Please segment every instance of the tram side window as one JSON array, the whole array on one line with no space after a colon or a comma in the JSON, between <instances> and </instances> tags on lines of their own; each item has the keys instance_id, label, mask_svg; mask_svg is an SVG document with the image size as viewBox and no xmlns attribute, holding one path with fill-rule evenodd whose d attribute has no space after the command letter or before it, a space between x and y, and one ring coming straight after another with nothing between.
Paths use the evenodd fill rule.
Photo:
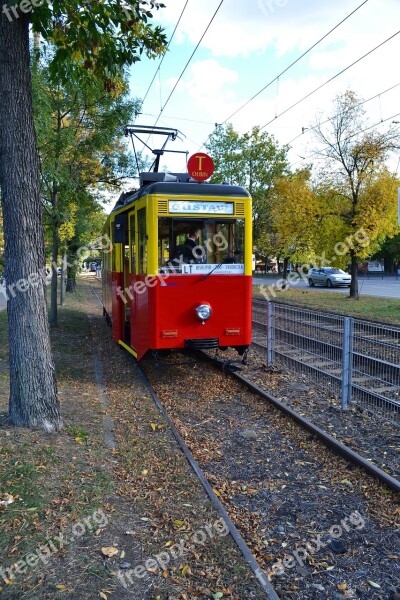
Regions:
<instances>
[{"instance_id":1,"label":"tram side window","mask_svg":"<svg viewBox=\"0 0 400 600\"><path fill-rule=\"evenodd\" d=\"M136 273L136 241L135 237L136 233L135 226L135 215L130 215L129 221L130 239L131 266L131 273Z\"/></svg>"},{"instance_id":2,"label":"tram side window","mask_svg":"<svg viewBox=\"0 0 400 600\"><path fill-rule=\"evenodd\" d=\"M105 272L110 270L110 264L109 266L110 257L110 253L106 251L104 252L103 250L102 255L102 271ZM109 236L109 228L107 227L108 228L104 231L104 235Z\"/></svg>"},{"instance_id":3,"label":"tram side window","mask_svg":"<svg viewBox=\"0 0 400 600\"><path fill-rule=\"evenodd\" d=\"M137 211L138 223L138 273L146 273L147 269L147 251L146 218L146 208L143 208Z\"/></svg>"},{"instance_id":4,"label":"tram side window","mask_svg":"<svg viewBox=\"0 0 400 600\"><path fill-rule=\"evenodd\" d=\"M111 268L112 272L116 272L116 254L118 246L115 243L114 227L114 223L112 223L110 227L110 231L112 244Z\"/></svg>"},{"instance_id":5,"label":"tram side window","mask_svg":"<svg viewBox=\"0 0 400 600\"><path fill-rule=\"evenodd\" d=\"M170 219L164 218L159 218L158 243L158 264L160 268L168 264L170 257L171 234Z\"/></svg>"}]
</instances>

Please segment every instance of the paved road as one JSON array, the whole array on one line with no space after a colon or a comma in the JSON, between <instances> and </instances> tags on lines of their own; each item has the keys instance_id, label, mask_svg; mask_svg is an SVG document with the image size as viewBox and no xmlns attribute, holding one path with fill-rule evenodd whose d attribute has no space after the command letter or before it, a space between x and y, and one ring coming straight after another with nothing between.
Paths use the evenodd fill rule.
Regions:
<instances>
[{"instance_id":1,"label":"paved road","mask_svg":"<svg viewBox=\"0 0 400 600\"><path fill-rule=\"evenodd\" d=\"M400 276L397 280L395 276L385 276L383 279L379 276L373 276L368 279L363 277L359 277L359 292L360 296L364 295L386 297L400 299ZM319 286L310 287L307 282L300 278L299 282L291 287L298 289L307 289L313 292L324 291L323 292L349 294L349 287L333 288L329 289L325 287ZM275 284L280 278L277 276L263 278L255 276L253 279L253 284L263 284L267 286Z\"/></svg>"}]
</instances>

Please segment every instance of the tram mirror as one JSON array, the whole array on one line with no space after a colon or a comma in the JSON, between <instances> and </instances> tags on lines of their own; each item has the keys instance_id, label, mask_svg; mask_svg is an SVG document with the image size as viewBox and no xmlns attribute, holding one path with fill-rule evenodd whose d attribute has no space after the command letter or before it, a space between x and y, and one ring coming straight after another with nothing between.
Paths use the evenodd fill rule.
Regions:
<instances>
[{"instance_id":1,"label":"tram mirror","mask_svg":"<svg viewBox=\"0 0 400 600\"><path fill-rule=\"evenodd\" d=\"M127 214L120 214L116 215L114 223L114 243L125 243L127 235Z\"/></svg>"}]
</instances>

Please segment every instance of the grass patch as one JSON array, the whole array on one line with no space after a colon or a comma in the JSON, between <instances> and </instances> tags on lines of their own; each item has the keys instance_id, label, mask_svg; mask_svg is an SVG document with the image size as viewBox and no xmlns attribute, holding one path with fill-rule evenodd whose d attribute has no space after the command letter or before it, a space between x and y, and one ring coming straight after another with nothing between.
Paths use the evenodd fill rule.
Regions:
<instances>
[{"instance_id":1,"label":"grass patch","mask_svg":"<svg viewBox=\"0 0 400 600\"><path fill-rule=\"evenodd\" d=\"M274 287L274 292L276 296L273 300L287 304L296 305L321 311L325 311L337 314L341 314L400 326L400 299L374 297L370 296L362 296L357 300L343 294L334 294L326 292L304 290L289 288L290 289L280 291ZM253 285L253 297L263 298L260 285Z\"/></svg>"},{"instance_id":2,"label":"grass patch","mask_svg":"<svg viewBox=\"0 0 400 600\"><path fill-rule=\"evenodd\" d=\"M89 324L86 311L89 307L83 291L68 295L66 307L59 308L59 324L51 330L52 345L58 376L58 388L65 428L59 435L50 435L40 431L0 425L0 499L12 500L0 508L0 568L6 569L14 565L28 553L34 553L49 540L55 540L61 530L70 536L74 526L84 524L85 532L81 542L86 545L99 527L90 528L85 521L100 508L105 510L115 489L109 464L109 453L103 442L102 411L94 378L91 340L88 332ZM57 588L68 578L72 560L78 572L80 563L79 538L69 545L69 549L53 553L47 565L40 563L23 575L16 573L14 584L6 584L0 576L0 596L6 600L23 597L29 599L80 597L78 591L73 591L74 577L66 589ZM8 400L8 363L7 316L5 311L0 311L0 413L6 415ZM95 568L103 566L98 553L90 556ZM98 540L91 544L97 551ZM66 561L60 570L60 558ZM91 593L89 586L86 598ZM37 580L42 582L38 589Z\"/></svg>"},{"instance_id":3,"label":"grass patch","mask_svg":"<svg viewBox=\"0 0 400 600\"><path fill-rule=\"evenodd\" d=\"M89 432L84 429L80 427L72 426L68 426L70 427L65 428L65 432L69 434L74 437L76 441L85 441L87 440L89 436Z\"/></svg>"}]
</instances>

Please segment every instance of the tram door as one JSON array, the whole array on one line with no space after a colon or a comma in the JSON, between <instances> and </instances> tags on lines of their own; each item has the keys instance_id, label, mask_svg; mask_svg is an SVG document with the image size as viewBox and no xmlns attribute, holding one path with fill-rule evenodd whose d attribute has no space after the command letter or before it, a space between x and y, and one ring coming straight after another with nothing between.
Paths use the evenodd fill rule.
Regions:
<instances>
[{"instance_id":1,"label":"tram door","mask_svg":"<svg viewBox=\"0 0 400 600\"><path fill-rule=\"evenodd\" d=\"M131 274L131 290L132 294L131 307L132 311L131 320L131 345L141 357L148 347L149 326L148 321L148 290L144 284L144 282L147 272L147 242L146 207L137 209L136 214L135 246L134 251L135 261L134 268Z\"/></svg>"},{"instance_id":2,"label":"tram door","mask_svg":"<svg viewBox=\"0 0 400 600\"><path fill-rule=\"evenodd\" d=\"M125 246L124 267L124 286L126 302L125 307L125 343L131 344L132 331L131 330L135 310L134 297L132 291L134 281L133 276L136 272L136 234L135 215L136 211L131 211L128 215L128 228L127 245Z\"/></svg>"}]
</instances>

